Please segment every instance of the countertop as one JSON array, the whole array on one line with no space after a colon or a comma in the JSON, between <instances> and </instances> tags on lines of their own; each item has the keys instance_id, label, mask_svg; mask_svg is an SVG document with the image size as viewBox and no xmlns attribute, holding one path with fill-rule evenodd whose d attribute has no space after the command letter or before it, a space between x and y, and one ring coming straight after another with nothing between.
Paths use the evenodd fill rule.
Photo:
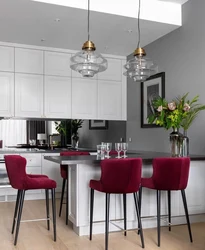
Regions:
<instances>
[{"instance_id":1,"label":"countertop","mask_svg":"<svg viewBox=\"0 0 205 250\"><path fill-rule=\"evenodd\" d=\"M81 155L79 156L45 156L44 159L55 162L61 164L65 165L80 164L99 164L101 160L102 159L98 158L96 155L92 155L84 156L86 155ZM136 152L132 151L134 152L130 152L127 154L128 158L138 158L138 157L142 158L142 159L144 163L148 162L148 163L152 161L154 159L152 158L161 157L170 157L170 154L168 153L158 152L138 151ZM205 160L205 155L190 155L190 159L194 161L195 160ZM117 156L115 155L110 158L114 158Z\"/></svg>"}]
</instances>

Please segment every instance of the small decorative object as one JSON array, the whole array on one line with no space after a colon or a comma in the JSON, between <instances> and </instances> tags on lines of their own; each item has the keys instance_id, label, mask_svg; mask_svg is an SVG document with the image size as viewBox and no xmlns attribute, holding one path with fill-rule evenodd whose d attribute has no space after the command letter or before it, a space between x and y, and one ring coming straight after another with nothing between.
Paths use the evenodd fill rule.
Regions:
<instances>
[{"instance_id":1,"label":"small decorative object","mask_svg":"<svg viewBox=\"0 0 205 250\"><path fill-rule=\"evenodd\" d=\"M181 97L176 98L169 103L164 99L160 97L153 100L152 104L155 112L148 117L148 122L151 124L155 123L157 125L163 127L167 129L173 128L174 131L170 134L171 152L171 156L189 156L189 139L187 136L187 131L190 126L197 116L200 111L205 109L205 105L202 105L197 103L199 96L195 96L191 101L186 100L188 93L187 93ZM180 134L178 131L181 126L184 130L184 135Z\"/></svg>"},{"instance_id":2,"label":"small decorative object","mask_svg":"<svg viewBox=\"0 0 205 250\"><path fill-rule=\"evenodd\" d=\"M82 127L83 120L79 119L81 120L74 119L73 121L72 119L71 125L72 137L71 135L72 141L72 146L77 149L78 149L79 142L79 138L78 129Z\"/></svg>"}]
</instances>

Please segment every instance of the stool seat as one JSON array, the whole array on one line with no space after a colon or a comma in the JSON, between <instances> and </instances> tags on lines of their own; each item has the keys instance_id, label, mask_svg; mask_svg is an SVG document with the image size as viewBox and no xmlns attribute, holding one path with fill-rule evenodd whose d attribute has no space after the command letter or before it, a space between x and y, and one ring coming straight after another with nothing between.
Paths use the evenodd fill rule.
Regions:
<instances>
[{"instance_id":1,"label":"stool seat","mask_svg":"<svg viewBox=\"0 0 205 250\"><path fill-rule=\"evenodd\" d=\"M22 183L22 189L26 190L41 189L51 189L56 188L56 183L55 181L45 177L41 177L39 176L37 177L29 177L25 180Z\"/></svg>"},{"instance_id":2,"label":"stool seat","mask_svg":"<svg viewBox=\"0 0 205 250\"><path fill-rule=\"evenodd\" d=\"M155 184L154 186L153 178L142 178L141 181L141 186L144 187L151 189L155 189Z\"/></svg>"}]
</instances>

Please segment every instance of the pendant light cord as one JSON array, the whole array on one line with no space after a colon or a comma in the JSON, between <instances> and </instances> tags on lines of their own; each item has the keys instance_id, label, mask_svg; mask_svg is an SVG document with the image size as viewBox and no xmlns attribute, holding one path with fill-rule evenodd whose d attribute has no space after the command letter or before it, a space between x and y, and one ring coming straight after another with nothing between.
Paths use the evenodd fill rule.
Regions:
<instances>
[{"instance_id":1,"label":"pendant light cord","mask_svg":"<svg viewBox=\"0 0 205 250\"><path fill-rule=\"evenodd\" d=\"M139 0L138 13L138 43L137 48L140 48L140 35L141 37L140 30L140 14L141 4L141 0Z\"/></svg>"},{"instance_id":2,"label":"pendant light cord","mask_svg":"<svg viewBox=\"0 0 205 250\"><path fill-rule=\"evenodd\" d=\"M88 27L87 25L88 31L88 42L90 39L90 31L89 30L90 26L89 28L90 14L90 0L88 0L88 21L87 19L88 23Z\"/></svg>"}]
</instances>

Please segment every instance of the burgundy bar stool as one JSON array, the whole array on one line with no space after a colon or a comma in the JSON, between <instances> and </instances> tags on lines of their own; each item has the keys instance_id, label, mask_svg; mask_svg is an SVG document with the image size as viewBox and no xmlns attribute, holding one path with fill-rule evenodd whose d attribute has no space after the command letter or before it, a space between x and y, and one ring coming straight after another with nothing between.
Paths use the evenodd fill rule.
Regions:
<instances>
[{"instance_id":1,"label":"burgundy bar stool","mask_svg":"<svg viewBox=\"0 0 205 250\"><path fill-rule=\"evenodd\" d=\"M124 221L124 234L126 237L126 228L127 230L126 221L126 194L133 193L138 221L139 225L139 231L141 239L142 248L144 248L144 241L140 215L139 214L139 207L137 193L140 187L141 180L142 158L130 158L128 159L106 159L101 162L101 176L100 180L91 180L89 185L91 189L90 206L90 240L92 240L93 213L94 197L94 190L105 193L106 195L106 199L105 212L106 210L105 219L105 249L108 250L108 245L109 223L109 214L110 194L123 194Z\"/></svg>"},{"instance_id":2,"label":"burgundy bar stool","mask_svg":"<svg viewBox=\"0 0 205 250\"><path fill-rule=\"evenodd\" d=\"M65 189L65 185L67 188L66 189L67 194L66 199L66 225L68 225L68 182L67 182L68 176L68 166L66 165L60 165L60 170L61 176L63 179L62 188L61 197L59 213L59 218L61 215L63 202ZM60 156L69 156L86 155L90 155L89 152L79 151L64 151L60 153ZM66 181L67 183L67 185L66 185Z\"/></svg>"},{"instance_id":3,"label":"burgundy bar stool","mask_svg":"<svg viewBox=\"0 0 205 250\"><path fill-rule=\"evenodd\" d=\"M189 218L187 203L186 199L185 190L187 186L189 174L190 164L190 158L186 157L182 158L176 158L169 157L165 158L157 158L153 159L153 174L151 178L142 178L141 183L141 187L139 192L140 210L141 215L141 206L142 192L142 188L146 188L153 189L157 191L157 222L158 242L158 246L160 246L160 221L161 191L167 191L168 197L168 213L169 227L169 231L171 231L171 191L181 190L181 193L185 212L187 223L190 239L191 242L193 242L192 237L191 228Z\"/></svg>"},{"instance_id":4,"label":"burgundy bar stool","mask_svg":"<svg viewBox=\"0 0 205 250\"><path fill-rule=\"evenodd\" d=\"M51 190L52 200L53 223L54 241L56 241L56 215L55 198L55 194L56 182L50 179L45 175L36 175L26 174L26 159L18 155L4 155L5 163L9 180L12 187L18 190L17 195L16 203L14 213L12 229L12 235L15 229L15 223L16 225L16 230L14 244L15 246L17 243L18 236L20 225L22 212L24 203L25 191L29 190L38 189L45 189L46 199L46 208L47 218L44 220L47 220L47 227L50 231L50 227L49 204L49 190Z\"/></svg>"}]
</instances>

